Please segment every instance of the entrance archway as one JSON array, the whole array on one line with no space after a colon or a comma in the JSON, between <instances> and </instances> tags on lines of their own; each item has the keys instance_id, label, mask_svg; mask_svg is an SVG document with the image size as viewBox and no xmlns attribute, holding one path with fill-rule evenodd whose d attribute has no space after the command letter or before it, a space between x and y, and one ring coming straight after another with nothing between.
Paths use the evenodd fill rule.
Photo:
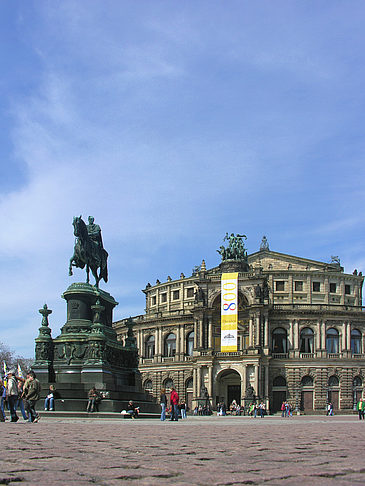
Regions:
<instances>
[{"instance_id":1,"label":"entrance archway","mask_svg":"<svg viewBox=\"0 0 365 486\"><path fill-rule=\"evenodd\" d=\"M241 404L241 379L240 374L235 370L231 369L227 369L221 371L218 375L216 381L216 403L224 401L228 409L234 399L237 403L237 404Z\"/></svg>"},{"instance_id":2,"label":"entrance archway","mask_svg":"<svg viewBox=\"0 0 365 486\"><path fill-rule=\"evenodd\" d=\"M286 379L282 376L277 376L273 381L273 385L272 389L273 395L273 403L272 401L271 411L274 413L280 411L281 409L282 402L286 401L287 395L287 386Z\"/></svg>"}]
</instances>

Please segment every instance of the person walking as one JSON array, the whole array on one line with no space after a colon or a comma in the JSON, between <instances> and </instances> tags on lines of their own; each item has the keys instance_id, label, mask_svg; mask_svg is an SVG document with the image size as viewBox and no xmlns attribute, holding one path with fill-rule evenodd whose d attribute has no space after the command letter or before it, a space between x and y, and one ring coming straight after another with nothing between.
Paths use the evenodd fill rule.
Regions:
<instances>
[{"instance_id":1,"label":"person walking","mask_svg":"<svg viewBox=\"0 0 365 486\"><path fill-rule=\"evenodd\" d=\"M18 387L17 380L15 374L16 373L12 370L8 372L7 383L7 394L10 414L11 416L11 422L16 422L20 419L19 418L16 413L16 408L18 397Z\"/></svg>"},{"instance_id":2,"label":"person walking","mask_svg":"<svg viewBox=\"0 0 365 486\"><path fill-rule=\"evenodd\" d=\"M36 402L40 399L41 386L39 382L36 378L34 371L28 371L27 378L24 384L23 393L22 397L25 401L25 408L27 412L28 416L28 421L34 423L38 422L40 418L39 414L35 411Z\"/></svg>"},{"instance_id":3,"label":"person walking","mask_svg":"<svg viewBox=\"0 0 365 486\"><path fill-rule=\"evenodd\" d=\"M171 416L170 420L173 421L178 421L179 409L178 404L179 406L179 396L174 387L172 387L171 390L170 398L171 406Z\"/></svg>"},{"instance_id":4,"label":"person walking","mask_svg":"<svg viewBox=\"0 0 365 486\"><path fill-rule=\"evenodd\" d=\"M160 420L163 421L167 420L166 419L166 415L167 399L165 392L165 388L161 388L160 393L160 398L161 412L161 416Z\"/></svg>"}]
</instances>

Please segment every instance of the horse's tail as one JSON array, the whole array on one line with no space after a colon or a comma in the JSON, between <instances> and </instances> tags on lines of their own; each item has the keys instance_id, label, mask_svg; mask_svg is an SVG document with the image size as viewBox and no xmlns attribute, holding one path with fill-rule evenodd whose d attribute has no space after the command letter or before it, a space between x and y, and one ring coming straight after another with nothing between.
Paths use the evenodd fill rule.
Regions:
<instances>
[{"instance_id":1,"label":"horse's tail","mask_svg":"<svg viewBox=\"0 0 365 486\"><path fill-rule=\"evenodd\" d=\"M108 269L107 264L108 254L106 250L104 248L102 251L101 266L100 273L100 277L102 280L103 278L106 283L108 280Z\"/></svg>"}]
</instances>

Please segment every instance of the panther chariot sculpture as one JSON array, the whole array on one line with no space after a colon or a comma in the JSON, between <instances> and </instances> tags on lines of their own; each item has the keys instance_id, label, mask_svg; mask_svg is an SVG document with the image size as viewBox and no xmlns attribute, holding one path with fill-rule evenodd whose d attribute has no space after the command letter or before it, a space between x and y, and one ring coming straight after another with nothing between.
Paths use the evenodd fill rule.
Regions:
<instances>
[{"instance_id":1,"label":"panther chariot sculpture","mask_svg":"<svg viewBox=\"0 0 365 486\"><path fill-rule=\"evenodd\" d=\"M94 216L89 216L87 225L83 220L81 215L78 217L74 217L73 220L75 242L73 255L70 260L69 269L69 276L73 275L72 266L83 269L86 267L87 278L85 282L90 283L89 278L90 269L95 279L95 287L98 288L100 280L103 279L106 283L108 280L108 273L107 264L108 254L103 245L100 226L94 223Z\"/></svg>"}]
</instances>

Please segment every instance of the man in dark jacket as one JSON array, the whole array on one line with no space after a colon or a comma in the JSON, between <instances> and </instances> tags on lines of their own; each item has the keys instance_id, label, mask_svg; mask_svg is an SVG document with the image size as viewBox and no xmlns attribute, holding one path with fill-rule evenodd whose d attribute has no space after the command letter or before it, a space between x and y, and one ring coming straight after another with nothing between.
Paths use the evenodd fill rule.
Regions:
<instances>
[{"instance_id":1,"label":"man in dark jacket","mask_svg":"<svg viewBox=\"0 0 365 486\"><path fill-rule=\"evenodd\" d=\"M36 403L40 398L41 386L39 382L36 378L35 372L31 371L27 374L27 378L24 384L23 393L22 397L25 401L25 407L29 418L29 422L38 422L40 417L38 413L35 411L35 407Z\"/></svg>"},{"instance_id":2,"label":"man in dark jacket","mask_svg":"<svg viewBox=\"0 0 365 486\"><path fill-rule=\"evenodd\" d=\"M178 405L179 403L179 396L174 387L172 387L171 390L170 398L171 406L171 416L170 420L173 421L173 420L178 421L179 409Z\"/></svg>"}]
</instances>

